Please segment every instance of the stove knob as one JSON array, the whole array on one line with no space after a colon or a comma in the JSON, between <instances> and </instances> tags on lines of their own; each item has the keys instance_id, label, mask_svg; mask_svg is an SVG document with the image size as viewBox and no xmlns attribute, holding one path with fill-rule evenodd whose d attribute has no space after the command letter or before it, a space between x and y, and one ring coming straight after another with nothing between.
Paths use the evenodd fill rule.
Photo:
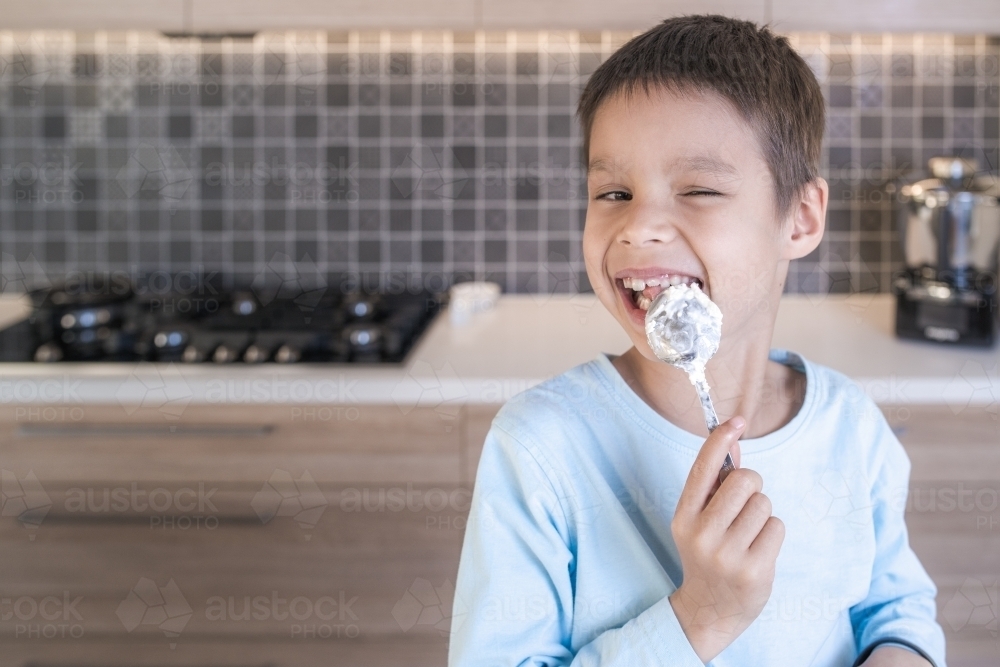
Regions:
<instances>
[{"instance_id":1,"label":"stove knob","mask_svg":"<svg viewBox=\"0 0 1000 667\"><path fill-rule=\"evenodd\" d=\"M252 343L246 350L243 356L244 362L251 363L258 363L266 361L267 355L266 350Z\"/></svg>"},{"instance_id":2,"label":"stove knob","mask_svg":"<svg viewBox=\"0 0 1000 667\"><path fill-rule=\"evenodd\" d=\"M56 362L61 360L63 355L61 348L52 343L45 343L38 347L35 352L34 359L37 362Z\"/></svg>"},{"instance_id":3,"label":"stove knob","mask_svg":"<svg viewBox=\"0 0 1000 667\"><path fill-rule=\"evenodd\" d=\"M224 344L221 344L214 350L212 358L215 363L229 363L234 361L238 358L236 352Z\"/></svg>"},{"instance_id":4,"label":"stove knob","mask_svg":"<svg viewBox=\"0 0 1000 667\"><path fill-rule=\"evenodd\" d=\"M178 331L161 331L156 333L153 339L154 345L158 348L170 347L171 348L177 348L186 342L187 336L184 332Z\"/></svg>"},{"instance_id":5,"label":"stove knob","mask_svg":"<svg viewBox=\"0 0 1000 667\"><path fill-rule=\"evenodd\" d=\"M60 326L64 329L72 329L76 325L77 321L76 317L72 314L68 313L62 316L60 320Z\"/></svg>"},{"instance_id":6,"label":"stove knob","mask_svg":"<svg viewBox=\"0 0 1000 667\"><path fill-rule=\"evenodd\" d=\"M301 355L298 349L292 346L286 344L279 347L275 354L275 360L279 363L294 363L299 361Z\"/></svg>"},{"instance_id":7,"label":"stove knob","mask_svg":"<svg viewBox=\"0 0 1000 667\"><path fill-rule=\"evenodd\" d=\"M92 310L86 310L79 313L77 317L80 326L87 328L95 326L98 322L98 318L96 312Z\"/></svg>"},{"instance_id":8,"label":"stove knob","mask_svg":"<svg viewBox=\"0 0 1000 667\"><path fill-rule=\"evenodd\" d=\"M182 354L182 361L186 363L195 363L201 361L202 356L198 349L193 345L188 345L184 350Z\"/></svg>"},{"instance_id":9,"label":"stove knob","mask_svg":"<svg viewBox=\"0 0 1000 667\"><path fill-rule=\"evenodd\" d=\"M345 302L345 308L349 316L354 319L361 320L369 319L374 316L376 309L376 301L375 297L364 294L355 294L348 297Z\"/></svg>"},{"instance_id":10,"label":"stove knob","mask_svg":"<svg viewBox=\"0 0 1000 667\"><path fill-rule=\"evenodd\" d=\"M232 309L233 313L239 316L248 316L256 312L258 307L256 301L251 295L243 293L235 295L232 305Z\"/></svg>"},{"instance_id":11,"label":"stove knob","mask_svg":"<svg viewBox=\"0 0 1000 667\"><path fill-rule=\"evenodd\" d=\"M358 348L366 348L377 345L381 338L381 331L377 328L358 328L350 331L349 338L352 345Z\"/></svg>"}]
</instances>

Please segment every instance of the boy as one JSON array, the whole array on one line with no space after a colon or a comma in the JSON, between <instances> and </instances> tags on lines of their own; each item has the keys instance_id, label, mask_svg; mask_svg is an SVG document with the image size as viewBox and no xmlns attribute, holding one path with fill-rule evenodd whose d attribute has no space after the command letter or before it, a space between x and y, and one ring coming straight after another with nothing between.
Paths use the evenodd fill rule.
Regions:
<instances>
[{"instance_id":1,"label":"boy","mask_svg":"<svg viewBox=\"0 0 1000 667\"><path fill-rule=\"evenodd\" d=\"M822 93L811 71L784 39L746 22L715 16L690 16L667 21L625 45L592 75L579 103L588 169L588 208L583 244L588 277L599 299L629 334L634 346L619 357L602 356L512 399L496 417L484 446L458 575L449 662L452 667L711 665L722 667L944 666L944 638L935 620L934 586L909 546L903 515L910 462L876 407L843 376L789 352L768 350L789 262L815 250L823 233L828 189L817 173L824 122ZM707 372L723 425L709 436L693 390L684 373L655 359L644 337L645 308L665 284L697 282L724 313L722 343ZM728 450L740 467L719 484L719 469Z\"/></svg>"}]
</instances>

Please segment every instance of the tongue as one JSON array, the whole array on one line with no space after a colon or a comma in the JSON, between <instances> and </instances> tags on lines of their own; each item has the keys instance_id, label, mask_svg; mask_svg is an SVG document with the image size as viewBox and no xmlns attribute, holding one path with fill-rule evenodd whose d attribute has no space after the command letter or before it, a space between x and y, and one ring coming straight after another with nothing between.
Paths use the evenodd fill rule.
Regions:
<instances>
[{"instance_id":1,"label":"tongue","mask_svg":"<svg viewBox=\"0 0 1000 667\"><path fill-rule=\"evenodd\" d=\"M651 300L663 290L665 286L647 286L641 293L642 295Z\"/></svg>"}]
</instances>

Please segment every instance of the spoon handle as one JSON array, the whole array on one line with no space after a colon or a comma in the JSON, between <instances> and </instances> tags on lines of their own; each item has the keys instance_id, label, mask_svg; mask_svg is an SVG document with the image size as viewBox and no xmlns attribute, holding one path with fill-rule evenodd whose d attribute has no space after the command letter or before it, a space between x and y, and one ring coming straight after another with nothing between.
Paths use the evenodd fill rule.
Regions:
<instances>
[{"instance_id":1,"label":"spoon handle","mask_svg":"<svg viewBox=\"0 0 1000 667\"><path fill-rule=\"evenodd\" d=\"M707 428L710 433L714 431L719 425L719 420L710 397L709 388L706 382L702 381L694 381L694 385L699 397L704 414ZM729 452L728 451L719 474L720 484L730 472L736 468L735 464Z\"/></svg>"}]
</instances>

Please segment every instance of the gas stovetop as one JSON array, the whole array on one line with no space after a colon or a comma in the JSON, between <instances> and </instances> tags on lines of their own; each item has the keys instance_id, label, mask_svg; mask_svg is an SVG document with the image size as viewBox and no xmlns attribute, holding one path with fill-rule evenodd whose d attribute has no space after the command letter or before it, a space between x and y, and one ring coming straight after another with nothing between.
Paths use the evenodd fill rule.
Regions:
<instances>
[{"instance_id":1,"label":"gas stovetop","mask_svg":"<svg viewBox=\"0 0 1000 667\"><path fill-rule=\"evenodd\" d=\"M400 363L442 305L439 296L428 292L376 293L367 292L329 293L309 300L261 296L252 291L232 291L201 299L181 294L140 295L129 289L93 292L61 288L31 293L34 308L29 318L0 331L0 361L66 362L71 361L144 361L190 363Z\"/></svg>"}]
</instances>

